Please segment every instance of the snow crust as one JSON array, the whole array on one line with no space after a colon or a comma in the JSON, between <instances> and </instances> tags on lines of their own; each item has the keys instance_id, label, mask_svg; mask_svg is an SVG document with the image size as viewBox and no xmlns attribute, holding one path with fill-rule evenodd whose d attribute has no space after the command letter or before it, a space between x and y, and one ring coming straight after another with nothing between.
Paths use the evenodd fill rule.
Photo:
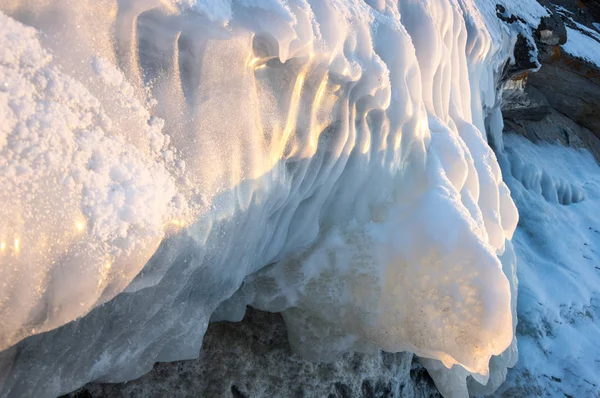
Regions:
<instances>
[{"instance_id":1,"label":"snow crust","mask_svg":"<svg viewBox=\"0 0 600 398\"><path fill-rule=\"evenodd\" d=\"M205 2L142 0L72 4L37 1L13 1L0 7L0 54L0 279L0 345L1 395L51 396L67 392L90 380L123 381L147 372L154 362L196 357L209 320L240 320L247 303L264 310L283 312L293 349L314 360L330 360L347 351L411 351L425 358L440 390L448 396L466 396L468 387L494 390L516 358L514 338L515 264L510 242L519 217L485 134L501 146L502 123L496 81L511 55L516 33L497 19L493 2L449 1L304 1L250 0ZM13 18L39 29L41 35Z\"/></svg>"}]
</instances>

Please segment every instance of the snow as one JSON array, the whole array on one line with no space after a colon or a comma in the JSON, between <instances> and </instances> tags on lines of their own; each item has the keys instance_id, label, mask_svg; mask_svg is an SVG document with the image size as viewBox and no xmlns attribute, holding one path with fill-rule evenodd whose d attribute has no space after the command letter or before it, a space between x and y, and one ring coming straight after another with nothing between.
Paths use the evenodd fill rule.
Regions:
<instances>
[{"instance_id":1,"label":"snow","mask_svg":"<svg viewBox=\"0 0 600 398\"><path fill-rule=\"evenodd\" d=\"M573 22L578 29L583 32L586 32L590 37L590 35L597 40L600 41L600 33L592 29L588 28L588 27L577 22L573 21Z\"/></svg>"},{"instance_id":2,"label":"snow","mask_svg":"<svg viewBox=\"0 0 600 398\"><path fill-rule=\"evenodd\" d=\"M600 66L600 40L597 40L573 28L567 27L567 42L562 47L566 52L576 57L583 59L596 65Z\"/></svg>"},{"instance_id":3,"label":"snow","mask_svg":"<svg viewBox=\"0 0 600 398\"><path fill-rule=\"evenodd\" d=\"M485 133L500 143L502 126L496 82L511 54L516 33L497 20L492 2L434 0L430 2L340 0L136 1L119 8L110 2L57 5L28 13L27 3L14 2L1 8L0 50L0 110L3 116L0 138L0 237L7 243L1 254L0 326L0 368L11 370L0 376L1 395L50 396L72 390L90 380L120 381L138 377L158 362L196 357L209 320L239 319L247 303L264 310L283 312L293 349L310 359L330 360L350 350L413 351L421 357L445 395L467 396L468 389L494 391L515 359L515 262L510 242L519 217ZM509 11L521 12L531 25L543 13L525 1L506 4ZM23 16L39 33L15 21Z\"/></svg>"},{"instance_id":4,"label":"snow","mask_svg":"<svg viewBox=\"0 0 600 398\"><path fill-rule=\"evenodd\" d=\"M564 16L568 16L573 14L573 12L562 6L558 5L554 5L555 9L562 15Z\"/></svg>"},{"instance_id":5,"label":"snow","mask_svg":"<svg viewBox=\"0 0 600 398\"><path fill-rule=\"evenodd\" d=\"M160 133L162 122L153 119L139 104L131 103L123 86L114 100L124 102L123 111L138 110L128 114L147 137L150 147L134 147L115 131L97 99L90 95L84 86L65 75L51 65L51 56L41 48L32 29L27 29L2 15L1 41L5 44L0 54L0 103L2 118L0 138L0 220L0 243L2 250L0 278L3 282L0 315L3 320L0 349L7 348L28 335L52 329L87 313L89 309L110 299L125 288L153 253L164 235L164 223L175 214L175 183L159 153L168 139ZM122 75L112 67L113 79Z\"/></svg>"},{"instance_id":6,"label":"snow","mask_svg":"<svg viewBox=\"0 0 600 398\"><path fill-rule=\"evenodd\" d=\"M502 46L504 50L495 52L500 59L494 60L486 60L490 64L494 64L506 61L506 54L509 54L511 64L515 62L512 51L519 35L523 37L528 43L530 48L530 61L540 67L538 60L538 51L535 39L533 35L539 25L542 17L549 16L549 11L536 0L509 0L502 2L486 1L474 2L478 10L482 15L488 31L494 43L498 46ZM504 13L503 18L516 19L509 24L504 23L497 17L500 10L498 6L504 7ZM486 103L486 107L492 108L495 100L490 103ZM489 89L485 91L491 96L495 90ZM466 20L473 17L467 14Z\"/></svg>"},{"instance_id":7,"label":"snow","mask_svg":"<svg viewBox=\"0 0 600 398\"><path fill-rule=\"evenodd\" d=\"M506 1L496 3L503 5L506 9L508 14L514 15L524 19L527 25L535 29L538 27L541 18L551 15L545 7L535 0L504 0ZM481 3L487 3L486 1Z\"/></svg>"},{"instance_id":8,"label":"snow","mask_svg":"<svg viewBox=\"0 0 600 398\"><path fill-rule=\"evenodd\" d=\"M600 356L600 295L597 290L600 285L600 254L597 250L600 246L600 168L588 151L547 144L535 145L519 135L506 135L505 144L510 161L510 170L505 170L505 177L520 212L520 220L513 241L519 261L518 340L520 358L514 371L510 371L508 379L498 392L497 396L556 396L566 394L573 396L597 396L600 380L597 361Z\"/></svg>"}]
</instances>

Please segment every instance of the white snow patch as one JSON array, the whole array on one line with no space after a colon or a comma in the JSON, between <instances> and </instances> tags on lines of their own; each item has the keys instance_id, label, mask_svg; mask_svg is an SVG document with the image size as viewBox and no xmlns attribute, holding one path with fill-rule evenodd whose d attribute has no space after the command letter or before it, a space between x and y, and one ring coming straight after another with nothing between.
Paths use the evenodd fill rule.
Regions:
<instances>
[{"instance_id":1,"label":"white snow patch","mask_svg":"<svg viewBox=\"0 0 600 398\"><path fill-rule=\"evenodd\" d=\"M600 33L592 29L588 28L588 27L577 22L573 21L573 22L577 27L580 30L586 32L594 38L599 41L600 41Z\"/></svg>"},{"instance_id":2,"label":"white snow patch","mask_svg":"<svg viewBox=\"0 0 600 398\"><path fill-rule=\"evenodd\" d=\"M565 16L568 16L573 14L573 12L569 10L564 7L559 5L555 5L555 9L561 14Z\"/></svg>"},{"instance_id":3,"label":"white snow patch","mask_svg":"<svg viewBox=\"0 0 600 398\"><path fill-rule=\"evenodd\" d=\"M520 17L524 19L528 25L534 29L538 26L541 18L550 15L548 10L537 1L535 0L504 0L506 1L494 2L490 2L488 3L501 4L505 6L508 13Z\"/></svg>"},{"instance_id":4,"label":"white snow patch","mask_svg":"<svg viewBox=\"0 0 600 398\"><path fill-rule=\"evenodd\" d=\"M561 46L567 53L590 62L600 67L600 42L578 30L567 27L567 43Z\"/></svg>"}]
</instances>

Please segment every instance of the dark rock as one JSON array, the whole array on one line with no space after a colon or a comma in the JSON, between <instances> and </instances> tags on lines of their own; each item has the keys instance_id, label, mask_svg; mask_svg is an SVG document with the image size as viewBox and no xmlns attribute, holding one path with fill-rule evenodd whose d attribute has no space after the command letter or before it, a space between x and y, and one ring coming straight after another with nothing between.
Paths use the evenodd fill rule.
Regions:
<instances>
[{"instance_id":1,"label":"dark rock","mask_svg":"<svg viewBox=\"0 0 600 398\"><path fill-rule=\"evenodd\" d=\"M564 7L573 13L576 18L581 18L588 19L592 20L596 22L600 22L600 0L553 0L553 3Z\"/></svg>"},{"instance_id":2,"label":"dark rock","mask_svg":"<svg viewBox=\"0 0 600 398\"><path fill-rule=\"evenodd\" d=\"M583 148L588 149L600 165L600 138L596 137L592 132L576 123L564 115L551 108L550 113L541 120L534 120L530 118L512 119L505 118L505 131L520 134L535 143L540 142L559 143L563 145L578 148ZM525 325L525 323L519 323L519 327Z\"/></svg>"},{"instance_id":3,"label":"dark rock","mask_svg":"<svg viewBox=\"0 0 600 398\"><path fill-rule=\"evenodd\" d=\"M567 41L567 33L565 25L558 13L551 13L551 15L547 17L542 17L539 25L535 32L535 37L538 42L544 45L551 46L565 44Z\"/></svg>"},{"instance_id":4,"label":"dark rock","mask_svg":"<svg viewBox=\"0 0 600 398\"><path fill-rule=\"evenodd\" d=\"M246 395L241 392L237 386L233 385L231 387L232 398L248 398Z\"/></svg>"},{"instance_id":5,"label":"dark rock","mask_svg":"<svg viewBox=\"0 0 600 398\"><path fill-rule=\"evenodd\" d=\"M536 49L535 43L533 43L526 37L523 34L519 33L517 39L514 50L514 63L507 63L502 74L502 81L506 81L513 78L518 75L528 71L536 69L540 66L534 54Z\"/></svg>"},{"instance_id":6,"label":"dark rock","mask_svg":"<svg viewBox=\"0 0 600 398\"><path fill-rule=\"evenodd\" d=\"M590 15L594 18L596 22L600 22L600 0L581 0L581 3L585 5L588 9Z\"/></svg>"},{"instance_id":7,"label":"dark rock","mask_svg":"<svg viewBox=\"0 0 600 398\"><path fill-rule=\"evenodd\" d=\"M88 391L83 389L80 389L75 392L70 394L71 395L64 395L58 398L69 398L67 397L74 398L93 398L92 394Z\"/></svg>"},{"instance_id":8,"label":"dark rock","mask_svg":"<svg viewBox=\"0 0 600 398\"><path fill-rule=\"evenodd\" d=\"M548 113L548 105L600 137L600 67L586 60L575 57L564 51L561 46L568 40L565 22L572 28L577 28L573 20L589 27L592 22L589 11L600 4L600 0L581 1L571 0L537 0L550 11L550 16L542 18L534 33L535 41L534 45L538 51L539 61L542 65L538 72L533 68L530 58L532 44L523 37L518 38L515 49L515 64L507 66L503 76L502 83L521 78L538 91L542 96L532 97L533 90L510 98L505 98L504 117L509 120L542 120ZM569 11L556 12L556 5ZM527 75L521 76L526 71L534 72ZM600 42L598 42L598 51L600 51Z\"/></svg>"},{"instance_id":9,"label":"dark rock","mask_svg":"<svg viewBox=\"0 0 600 398\"><path fill-rule=\"evenodd\" d=\"M550 114L552 109L545 97L536 89L532 85L527 85L524 90L506 91L503 95L503 102L502 111L504 119L515 120L525 120L540 121ZM526 83L527 76L524 77Z\"/></svg>"},{"instance_id":10,"label":"dark rock","mask_svg":"<svg viewBox=\"0 0 600 398\"><path fill-rule=\"evenodd\" d=\"M546 61L540 70L529 77L528 82L542 93L553 108L566 115L574 121L590 130L600 138L600 68L585 61L572 56L556 47L555 55ZM600 42L597 47L600 51Z\"/></svg>"}]
</instances>

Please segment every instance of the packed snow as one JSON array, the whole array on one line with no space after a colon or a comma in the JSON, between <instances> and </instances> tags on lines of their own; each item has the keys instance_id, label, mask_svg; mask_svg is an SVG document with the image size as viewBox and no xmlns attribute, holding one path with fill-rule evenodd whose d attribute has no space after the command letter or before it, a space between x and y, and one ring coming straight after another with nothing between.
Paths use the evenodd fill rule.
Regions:
<instances>
[{"instance_id":1,"label":"packed snow","mask_svg":"<svg viewBox=\"0 0 600 398\"><path fill-rule=\"evenodd\" d=\"M292 347L306 357L327 361L350 350L411 351L423 357L440 390L450 397L495 390L516 360L515 323L516 279L511 239L519 217L486 136L501 146L502 124L497 83L505 63L510 61L517 31L496 19L495 2L433 0L429 2L361 0L246 0L214 2L139 0L78 3L11 0L0 5L0 51L0 274L0 346L1 396L52 396L72 390L90 380L121 381L141 376L156 362L197 357L209 320L239 320L247 303L264 310L284 312ZM526 18L531 24L546 11L530 7ZM512 4L513 12L534 0Z\"/></svg>"}]
</instances>

